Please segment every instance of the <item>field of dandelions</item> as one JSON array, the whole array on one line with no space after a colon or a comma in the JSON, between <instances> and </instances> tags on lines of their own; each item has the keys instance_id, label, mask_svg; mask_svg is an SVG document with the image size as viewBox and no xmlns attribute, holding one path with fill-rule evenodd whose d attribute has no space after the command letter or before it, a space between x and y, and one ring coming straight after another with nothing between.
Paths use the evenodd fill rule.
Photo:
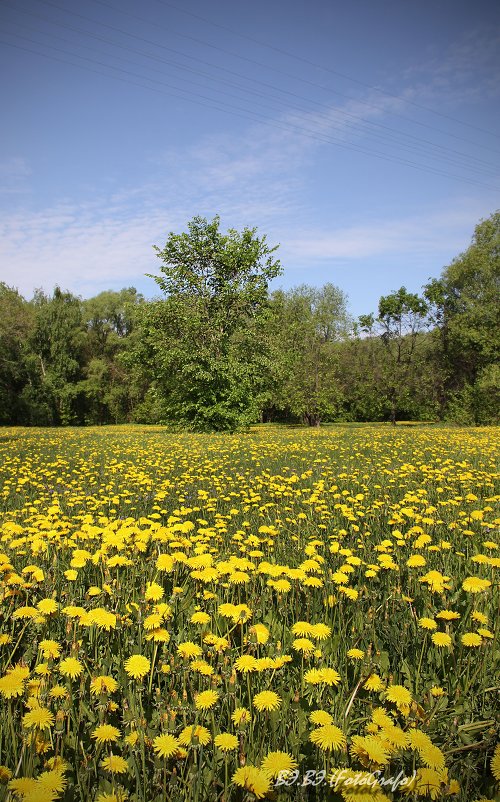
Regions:
<instances>
[{"instance_id":1,"label":"field of dandelions","mask_svg":"<svg viewBox=\"0 0 500 802\"><path fill-rule=\"evenodd\" d=\"M373 802L449 799L464 802L500 799L499 688L498 487L496 469L500 439L499 430L398 426L331 426L317 431L263 426L235 436L172 434L159 427L122 427L94 429L1 429L0 434L0 800L15 802L178 802L252 802L256 799Z\"/></svg>"}]
</instances>

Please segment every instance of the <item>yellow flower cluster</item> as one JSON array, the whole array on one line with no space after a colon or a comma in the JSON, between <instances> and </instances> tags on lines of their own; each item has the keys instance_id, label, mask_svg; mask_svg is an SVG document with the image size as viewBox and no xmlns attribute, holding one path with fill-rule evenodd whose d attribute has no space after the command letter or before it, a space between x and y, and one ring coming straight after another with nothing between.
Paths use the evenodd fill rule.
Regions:
<instances>
[{"instance_id":1,"label":"yellow flower cluster","mask_svg":"<svg viewBox=\"0 0 500 802\"><path fill-rule=\"evenodd\" d=\"M2 719L0 782L12 802L181 800L291 799L302 782L318 783L317 799L327 799L332 788L346 802L453 798L460 802L496 796L500 777L496 698L499 663L498 502L496 464L500 439L497 430L334 426L316 432L263 426L237 436L174 435L157 426L78 430L4 430L0 443L0 712ZM410 779L389 795L383 781L401 773Z\"/></svg>"}]
</instances>

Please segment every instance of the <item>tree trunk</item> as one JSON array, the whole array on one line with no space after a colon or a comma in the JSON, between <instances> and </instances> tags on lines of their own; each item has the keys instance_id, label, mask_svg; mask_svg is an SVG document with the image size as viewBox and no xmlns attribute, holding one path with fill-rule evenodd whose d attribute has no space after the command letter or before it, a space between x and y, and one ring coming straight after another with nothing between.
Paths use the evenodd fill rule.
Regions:
<instances>
[{"instance_id":1,"label":"tree trunk","mask_svg":"<svg viewBox=\"0 0 500 802\"><path fill-rule=\"evenodd\" d=\"M306 413L305 417L308 425L310 427L319 427L320 425L320 418L318 414L314 413Z\"/></svg>"}]
</instances>

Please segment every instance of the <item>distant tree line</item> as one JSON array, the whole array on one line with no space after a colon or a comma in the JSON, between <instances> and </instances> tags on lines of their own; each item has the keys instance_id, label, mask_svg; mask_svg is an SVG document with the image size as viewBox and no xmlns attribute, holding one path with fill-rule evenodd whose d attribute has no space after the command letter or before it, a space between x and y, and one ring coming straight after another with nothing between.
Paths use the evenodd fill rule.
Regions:
<instances>
[{"instance_id":1,"label":"distant tree line","mask_svg":"<svg viewBox=\"0 0 500 802\"><path fill-rule=\"evenodd\" d=\"M331 283L319 288L303 285L287 290L269 291L269 282L282 272L274 251L254 229L221 233L218 216L212 222L196 216L183 234L170 233L164 249L155 248L161 261L160 275L153 277L162 295L149 302L133 288L103 292L85 301L56 287L51 296L38 289L28 302L13 288L0 283L0 423L6 425L93 425L129 422L158 423L200 431L232 431L254 422L305 422L314 427L329 421L449 420L462 424L497 424L500 406L500 268L500 211L477 225L470 247L424 287L421 296L402 288L380 299L377 312L350 319L345 294Z\"/></svg>"}]
</instances>

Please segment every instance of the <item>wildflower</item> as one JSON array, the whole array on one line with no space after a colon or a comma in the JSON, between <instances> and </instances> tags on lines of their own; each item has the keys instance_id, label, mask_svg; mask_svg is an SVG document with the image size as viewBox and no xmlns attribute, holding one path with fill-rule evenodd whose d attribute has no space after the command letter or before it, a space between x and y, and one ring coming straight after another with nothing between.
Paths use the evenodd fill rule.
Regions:
<instances>
[{"instance_id":1,"label":"wildflower","mask_svg":"<svg viewBox=\"0 0 500 802\"><path fill-rule=\"evenodd\" d=\"M111 725L107 724L103 724L96 727L93 731L91 735L92 738L95 739L98 744L102 744L110 742L116 742L120 735L120 731L115 727Z\"/></svg>"},{"instance_id":2,"label":"wildflower","mask_svg":"<svg viewBox=\"0 0 500 802\"><path fill-rule=\"evenodd\" d=\"M117 690L118 684L116 680L112 677L106 675L102 675L92 679L90 685L90 693L96 696L102 693L112 693Z\"/></svg>"},{"instance_id":3,"label":"wildflower","mask_svg":"<svg viewBox=\"0 0 500 802\"><path fill-rule=\"evenodd\" d=\"M332 724L327 724L317 727L310 735L310 740L322 750L342 750L346 745L346 739L342 731L336 726Z\"/></svg>"},{"instance_id":4,"label":"wildflower","mask_svg":"<svg viewBox=\"0 0 500 802\"><path fill-rule=\"evenodd\" d=\"M446 633L441 632L437 632L432 634L431 639L435 646L442 647L447 647L451 646L452 642L452 638Z\"/></svg>"},{"instance_id":5,"label":"wildflower","mask_svg":"<svg viewBox=\"0 0 500 802\"><path fill-rule=\"evenodd\" d=\"M214 690L207 690L200 693L196 696L195 703L196 709L200 710L204 710L211 709L215 705L219 698L219 693Z\"/></svg>"},{"instance_id":6,"label":"wildflower","mask_svg":"<svg viewBox=\"0 0 500 802\"><path fill-rule=\"evenodd\" d=\"M280 751L269 752L261 764L261 770L268 776L272 778L282 776L282 772L291 772L297 768L297 762L292 756L285 752Z\"/></svg>"},{"instance_id":7,"label":"wildflower","mask_svg":"<svg viewBox=\"0 0 500 802\"><path fill-rule=\"evenodd\" d=\"M456 620L460 619L460 614L457 612L449 610L443 610L436 614L436 618L442 619L447 621Z\"/></svg>"},{"instance_id":8,"label":"wildflower","mask_svg":"<svg viewBox=\"0 0 500 802\"><path fill-rule=\"evenodd\" d=\"M177 650L178 654L185 659L195 658L201 656L202 651L201 647L191 641L187 641L178 645Z\"/></svg>"},{"instance_id":9,"label":"wildflower","mask_svg":"<svg viewBox=\"0 0 500 802\"><path fill-rule=\"evenodd\" d=\"M222 733L215 736L214 741L215 746L224 752L232 751L238 748L238 739L236 736L229 733Z\"/></svg>"},{"instance_id":10,"label":"wildflower","mask_svg":"<svg viewBox=\"0 0 500 802\"><path fill-rule=\"evenodd\" d=\"M61 648L59 642L52 640L42 640L39 645L39 649L42 653L43 657L47 659L52 658L57 658L60 656L60 652Z\"/></svg>"},{"instance_id":11,"label":"wildflower","mask_svg":"<svg viewBox=\"0 0 500 802\"><path fill-rule=\"evenodd\" d=\"M309 633L312 638L320 640L324 640L330 636L332 631L330 627L322 623L318 623L311 627Z\"/></svg>"},{"instance_id":12,"label":"wildflower","mask_svg":"<svg viewBox=\"0 0 500 802\"><path fill-rule=\"evenodd\" d=\"M297 651L306 654L306 655L312 653L315 649L313 642L307 638L296 638L292 644L292 648Z\"/></svg>"},{"instance_id":13,"label":"wildflower","mask_svg":"<svg viewBox=\"0 0 500 802\"><path fill-rule=\"evenodd\" d=\"M164 595L164 591L161 586L154 582L147 583L145 594L145 601L152 601L157 602L162 599Z\"/></svg>"},{"instance_id":14,"label":"wildflower","mask_svg":"<svg viewBox=\"0 0 500 802\"><path fill-rule=\"evenodd\" d=\"M362 764L366 766L372 764L380 766L386 765L389 761L389 756L382 740L376 736L370 735L365 737L361 736L353 736L350 749L351 755L358 758Z\"/></svg>"},{"instance_id":15,"label":"wildflower","mask_svg":"<svg viewBox=\"0 0 500 802\"><path fill-rule=\"evenodd\" d=\"M204 612L199 611L194 613L191 617L190 622L196 624L200 624L204 625L209 623L211 619L210 620L210 615Z\"/></svg>"},{"instance_id":16,"label":"wildflower","mask_svg":"<svg viewBox=\"0 0 500 802\"><path fill-rule=\"evenodd\" d=\"M81 662L75 658L69 657L62 661L59 665L59 672L64 676L68 676L72 679L74 679L79 676L80 676L83 671L83 666Z\"/></svg>"},{"instance_id":17,"label":"wildflower","mask_svg":"<svg viewBox=\"0 0 500 802\"><path fill-rule=\"evenodd\" d=\"M251 635L255 636L257 643L262 644L266 644L269 638L269 632L268 628L264 625L259 623L252 626L249 631Z\"/></svg>"},{"instance_id":18,"label":"wildflower","mask_svg":"<svg viewBox=\"0 0 500 802\"><path fill-rule=\"evenodd\" d=\"M209 730L203 726L197 725L190 725L183 729L179 736L179 743L184 746L187 746L198 743L204 746L210 742L211 738Z\"/></svg>"},{"instance_id":19,"label":"wildflower","mask_svg":"<svg viewBox=\"0 0 500 802\"><path fill-rule=\"evenodd\" d=\"M253 701L254 706L261 712L264 711L270 711L278 709L280 707L282 699L273 691L262 691L254 696Z\"/></svg>"},{"instance_id":20,"label":"wildflower","mask_svg":"<svg viewBox=\"0 0 500 802\"><path fill-rule=\"evenodd\" d=\"M151 665L149 659L142 655L136 654L130 657L125 661L124 668L127 675L135 679L142 679L149 671Z\"/></svg>"},{"instance_id":21,"label":"wildflower","mask_svg":"<svg viewBox=\"0 0 500 802\"><path fill-rule=\"evenodd\" d=\"M163 734L153 739L153 749L159 757L168 758L176 753L180 744L178 739L169 734Z\"/></svg>"},{"instance_id":22,"label":"wildflower","mask_svg":"<svg viewBox=\"0 0 500 802\"><path fill-rule=\"evenodd\" d=\"M363 659L365 653L362 649L353 648L347 651L347 657L351 658L352 659Z\"/></svg>"},{"instance_id":23,"label":"wildflower","mask_svg":"<svg viewBox=\"0 0 500 802\"><path fill-rule=\"evenodd\" d=\"M332 668L326 667L319 669L320 678L320 682L322 682L329 686L335 685L334 686L338 685L341 680L341 676L337 671Z\"/></svg>"},{"instance_id":24,"label":"wildflower","mask_svg":"<svg viewBox=\"0 0 500 802\"><path fill-rule=\"evenodd\" d=\"M114 754L110 754L101 761L101 766L106 770L114 774L119 774L124 773L128 771L128 765L126 760L122 757Z\"/></svg>"},{"instance_id":25,"label":"wildflower","mask_svg":"<svg viewBox=\"0 0 500 802\"><path fill-rule=\"evenodd\" d=\"M67 698L69 695L67 688L60 685L56 685L50 690L48 695L52 698L57 699Z\"/></svg>"},{"instance_id":26,"label":"wildflower","mask_svg":"<svg viewBox=\"0 0 500 802\"><path fill-rule=\"evenodd\" d=\"M258 799L263 798L271 788L269 777L261 770L250 764L248 764L243 767L237 769L232 778L233 783L249 791Z\"/></svg>"},{"instance_id":27,"label":"wildflower","mask_svg":"<svg viewBox=\"0 0 500 802\"><path fill-rule=\"evenodd\" d=\"M418 624L421 628L428 630L436 630L437 628L437 624L435 620L431 618L423 617L419 619Z\"/></svg>"},{"instance_id":28,"label":"wildflower","mask_svg":"<svg viewBox=\"0 0 500 802\"><path fill-rule=\"evenodd\" d=\"M58 604L52 599L47 598L40 601L37 605L38 610L45 615L49 615L57 612L58 608Z\"/></svg>"},{"instance_id":29,"label":"wildflower","mask_svg":"<svg viewBox=\"0 0 500 802\"><path fill-rule=\"evenodd\" d=\"M250 721L250 712L248 709L241 707L237 707L230 717L235 725L240 726Z\"/></svg>"},{"instance_id":30,"label":"wildflower","mask_svg":"<svg viewBox=\"0 0 500 802\"><path fill-rule=\"evenodd\" d=\"M384 685L380 677L376 674L372 674L365 680L364 687L369 691L379 692L383 689Z\"/></svg>"},{"instance_id":31,"label":"wildflower","mask_svg":"<svg viewBox=\"0 0 500 802\"><path fill-rule=\"evenodd\" d=\"M50 729L54 722L54 716L51 711L43 707L35 707L23 716L23 726L26 728L31 728L41 730Z\"/></svg>"},{"instance_id":32,"label":"wildflower","mask_svg":"<svg viewBox=\"0 0 500 802\"><path fill-rule=\"evenodd\" d=\"M323 725L332 724L333 720L332 716L328 712L321 710L316 710L311 713L309 717L310 722L316 725L322 726Z\"/></svg>"},{"instance_id":33,"label":"wildflower","mask_svg":"<svg viewBox=\"0 0 500 802\"><path fill-rule=\"evenodd\" d=\"M461 641L464 646L470 647L474 647L481 646L482 642L482 638L479 634L467 632L461 636Z\"/></svg>"},{"instance_id":34,"label":"wildflower","mask_svg":"<svg viewBox=\"0 0 500 802\"><path fill-rule=\"evenodd\" d=\"M491 581L477 577L470 577L465 579L462 583L462 587L466 592L475 593L479 593L484 591L488 589L491 585Z\"/></svg>"},{"instance_id":35,"label":"wildflower","mask_svg":"<svg viewBox=\"0 0 500 802\"><path fill-rule=\"evenodd\" d=\"M235 669L240 672L245 673L256 670L257 664L256 658L250 655L243 655L237 659L234 664Z\"/></svg>"},{"instance_id":36,"label":"wildflower","mask_svg":"<svg viewBox=\"0 0 500 802\"><path fill-rule=\"evenodd\" d=\"M386 697L388 700L397 704L403 704L407 705L411 703L412 698L410 693L404 686L398 685L392 685L387 688L386 693Z\"/></svg>"}]
</instances>

